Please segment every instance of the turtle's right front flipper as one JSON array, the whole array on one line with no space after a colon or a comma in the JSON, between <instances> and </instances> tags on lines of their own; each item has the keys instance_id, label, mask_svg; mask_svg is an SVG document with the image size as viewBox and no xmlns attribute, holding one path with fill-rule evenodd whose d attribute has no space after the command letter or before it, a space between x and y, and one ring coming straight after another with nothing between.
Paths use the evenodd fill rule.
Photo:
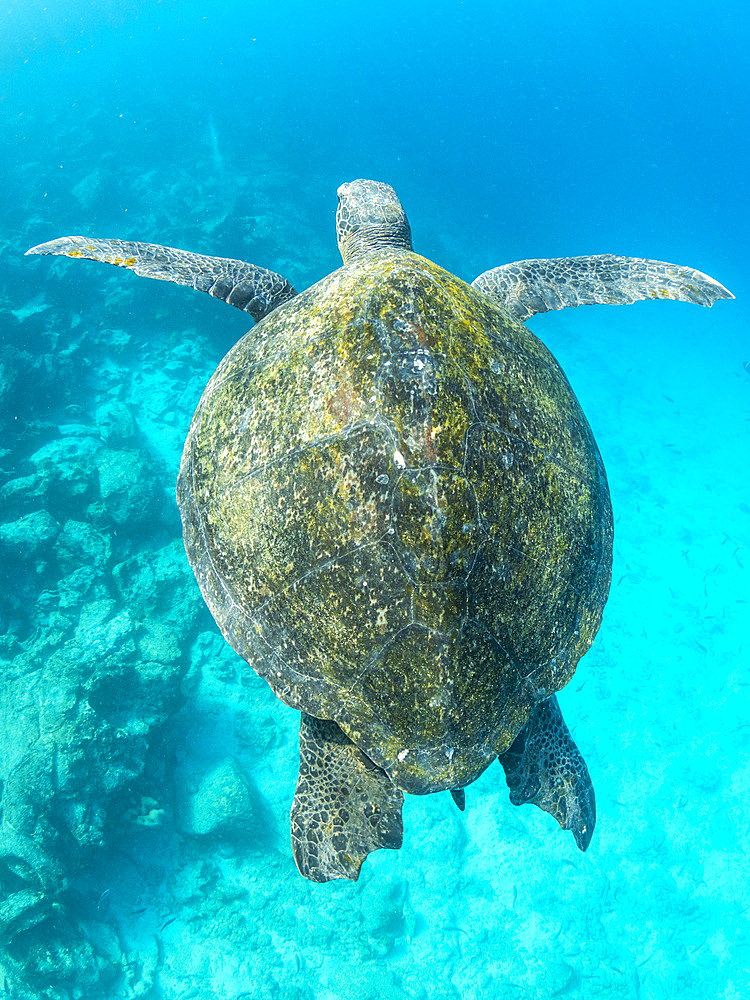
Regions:
<instances>
[{"instance_id":1,"label":"turtle's right front flipper","mask_svg":"<svg viewBox=\"0 0 750 1000\"><path fill-rule=\"evenodd\" d=\"M587 767L565 724L555 695L537 705L509 749L498 758L504 769L512 803L518 805L530 802L553 815L563 829L571 830L579 848L584 852L589 845L595 824L596 815L594 791Z\"/></svg>"},{"instance_id":2,"label":"turtle's right front flipper","mask_svg":"<svg viewBox=\"0 0 750 1000\"><path fill-rule=\"evenodd\" d=\"M100 261L129 269L138 275L188 286L207 293L251 315L257 322L278 306L296 295L296 291L284 277L267 269L234 259L207 256L169 247L146 243L115 240L90 239L79 236L68 236L38 245L26 251L26 255L49 254Z\"/></svg>"},{"instance_id":3,"label":"turtle's right front flipper","mask_svg":"<svg viewBox=\"0 0 750 1000\"><path fill-rule=\"evenodd\" d=\"M395 787L384 771L376 765L351 742L335 722L314 718L302 713L300 729L300 766L297 786L291 812L291 832L294 857L301 875L316 882L344 878L357 881L364 858L378 848L400 849L403 835L402 815L403 793Z\"/></svg>"}]
</instances>

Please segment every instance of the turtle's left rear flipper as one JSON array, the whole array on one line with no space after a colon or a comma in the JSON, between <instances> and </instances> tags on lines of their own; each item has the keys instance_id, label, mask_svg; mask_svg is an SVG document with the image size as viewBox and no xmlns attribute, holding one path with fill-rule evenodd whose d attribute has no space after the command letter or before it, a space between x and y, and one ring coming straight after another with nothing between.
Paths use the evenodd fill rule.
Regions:
<instances>
[{"instance_id":1,"label":"turtle's left rear flipper","mask_svg":"<svg viewBox=\"0 0 750 1000\"><path fill-rule=\"evenodd\" d=\"M104 262L129 269L138 275L188 286L207 293L251 315L257 322L278 306L297 294L289 282L278 273L235 259L207 256L173 248L147 243L68 236L56 239L29 249L27 255L61 255Z\"/></svg>"},{"instance_id":2,"label":"turtle's left rear flipper","mask_svg":"<svg viewBox=\"0 0 750 1000\"><path fill-rule=\"evenodd\" d=\"M606 254L564 258L523 260L503 265L483 272L472 282L472 286L496 301L505 311L523 321L538 313L589 304L627 304L646 299L673 299L709 306L719 299L733 299L733 294L713 278L690 267L659 261Z\"/></svg>"},{"instance_id":3,"label":"turtle's left rear flipper","mask_svg":"<svg viewBox=\"0 0 750 1000\"><path fill-rule=\"evenodd\" d=\"M300 770L291 816L291 834L294 857L301 875L319 883L341 878L357 881L364 858L378 848L400 849L403 836L402 816L403 793L395 787L386 774L355 746L334 722L314 718L302 713L300 730Z\"/></svg>"},{"instance_id":4,"label":"turtle's left rear flipper","mask_svg":"<svg viewBox=\"0 0 750 1000\"><path fill-rule=\"evenodd\" d=\"M584 852L589 845L594 828L596 815L594 791L586 765L565 724L556 698L552 696L537 706L509 749L498 758L504 769L512 803L518 805L530 802L553 815L563 829L571 830L579 848Z\"/></svg>"}]
</instances>

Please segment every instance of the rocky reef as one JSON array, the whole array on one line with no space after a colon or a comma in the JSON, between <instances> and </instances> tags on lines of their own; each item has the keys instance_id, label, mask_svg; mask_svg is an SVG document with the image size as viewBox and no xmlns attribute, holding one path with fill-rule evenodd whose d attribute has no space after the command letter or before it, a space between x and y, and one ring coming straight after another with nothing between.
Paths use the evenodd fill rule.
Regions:
<instances>
[{"instance_id":1,"label":"rocky reef","mask_svg":"<svg viewBox=\"0 0 750 1000\"><path fill-rule=\"evenodd\" d=\"M136 421L124 403L99 406L90 422L46 427L47 441L19 460L19 475L6 479L0 491L4 522L0 526L0 553L6 581L0 649L0 791L0 914L6 978L21 996L105 995L116 986L118 955L109 929L76 898L75 882L97 852L104 851L128 824L158 824L163 816L153 787L168 785L165 726L184 701L180 684L190 665L190 646L207 619L178 538L167 539L175 524L164 493L165 470L144 441L138 441Z\"/></svg>"}]
</instances>

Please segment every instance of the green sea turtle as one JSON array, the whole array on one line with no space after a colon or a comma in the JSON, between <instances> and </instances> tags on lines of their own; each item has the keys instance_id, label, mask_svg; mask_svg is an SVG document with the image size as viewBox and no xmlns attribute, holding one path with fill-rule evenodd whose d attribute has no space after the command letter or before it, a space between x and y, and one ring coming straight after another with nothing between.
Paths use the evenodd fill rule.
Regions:
<instances>
[{"instance_id":1,"label":"green sea turtle","mask_svg":"<svg viewBox=\"0 0 750 1000\"><path fill-rule=\"evenodd\" d=\"M369 851L401 847L403 794L449 790L462 809L465 789L497 758L503 765L513 804L532 802L551 813L585 851L595 826L595 798L589 774L561 716L555 695L569 680L599 627L611 574L612 516L605 473L594 439L570 385L549 351L521 322L538 312L589 303L627 303L646 298L675 298L707 305L732 294L704 273L667 263L608 255L518 262L487 270L470 285L412 251L410 226L396 194L388 184L356 179L338 190L337 235L343 266L299 295L281 275L250 264L143 243L66 236L27 251L105 261L153 278L190 285L250 313L258 323L225 356L203 392L187 435L177 487L186 550L204 597L224 636L284 702L301 712L299 777L291 815L293 852L302 875L317 881L356 877Z\"/></svg>"}]
</instances>

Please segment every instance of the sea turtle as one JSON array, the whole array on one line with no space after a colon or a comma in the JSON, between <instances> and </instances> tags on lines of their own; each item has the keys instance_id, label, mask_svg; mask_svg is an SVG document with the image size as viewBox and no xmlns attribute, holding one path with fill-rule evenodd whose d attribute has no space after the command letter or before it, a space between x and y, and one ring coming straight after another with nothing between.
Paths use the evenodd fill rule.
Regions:
<instances>
[{"instance_id":1,"label":"sea turtle","mask_svg":"<svg viewBox=\"0 0 750 1000\"><path fill-rule=\"evenodd\" d=\"M316 881L358 877L365 856L379 847L401 847L403 794L449 790L462 810L465 790L496 757L503 766L514 804L533 802L572 831L579 849L588 848L595 821L594 791L584 762L563 720L555 695L569 680L599 627L611 575L612 517L606 477L597 446L576 398L554 357L521 322L538 312L589 303L627 303L646 298L673 298L708 305L732 294L704 273L668 263L607 255L517 262L485 271L470 285L413 251L409 223L394 190L385 183L357 179L338 189L337 235L343 266L299 295L281 275L247 263L137 242L66 237L32 248L29 254L59 254L108 262L150 277L192 286L246 311L258 322L223 358L199 401L185 443L177 489L186 551L208 606L227 640L286 703L301 712L299 777L291 814L292 849L301 874Z\"/></svg>"}]
</instances>

